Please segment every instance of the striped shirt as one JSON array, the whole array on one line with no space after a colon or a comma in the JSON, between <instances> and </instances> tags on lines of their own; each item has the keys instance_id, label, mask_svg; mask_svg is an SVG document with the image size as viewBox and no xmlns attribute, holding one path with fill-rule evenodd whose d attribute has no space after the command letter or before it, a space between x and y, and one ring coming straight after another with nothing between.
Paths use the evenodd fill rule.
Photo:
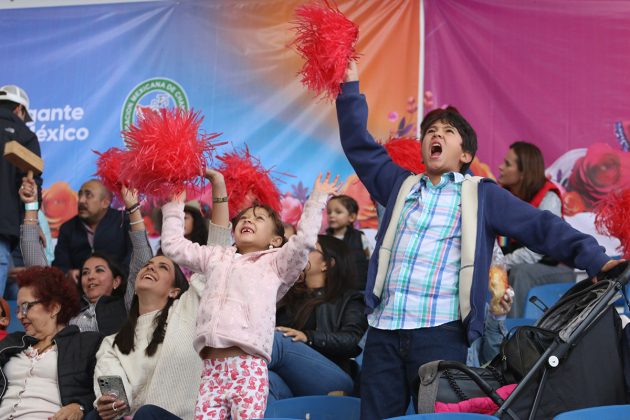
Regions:
<instances>
[{"instance_id":1,"label":"striped shirt","mask_svg":"<svg viewBox=\"0 0 630 420\"><path fill-rule=\"evenodd\" d=\"M450 172L442 175L440 182L434 186L427 176L423 176L418 184L413 187L406 198L397 227L390 260L380 304L368 318L370 326L381 329L412 329L436 326L459 319L459 272L461 264L461 187L464 177L458 173Z\"/></svg>"}]
</instances>

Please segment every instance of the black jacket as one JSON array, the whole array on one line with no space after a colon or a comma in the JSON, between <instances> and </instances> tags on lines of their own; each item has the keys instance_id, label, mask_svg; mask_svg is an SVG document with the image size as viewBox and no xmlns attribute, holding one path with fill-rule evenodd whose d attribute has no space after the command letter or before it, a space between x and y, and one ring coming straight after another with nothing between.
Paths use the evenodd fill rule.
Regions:
<instances>
[{"instance_id":1,"label":"black jacket","mask_svg":"<svg viewBox=\"0 0 630 420\"><path fill-rule=\"evenodd\" d=\"M128 271L132 247L128 232L130 228L128 219L124 212L109 208L106 214L97 226L94 236L93 251L88 241L87 232L81 220L76 216L62 224L59 230L58 242L55 248L55 258L52 265L60 268L66 271L72 269L80 269L87 258L95 251L106 253L115 259L124 270Z\"/></svg>"},{"instance_id":2,"label":"black jacket","mask_svg":"<svg viewBox=\"0 0 630 420\"><path fill-rule=\"evenodd\" d=\"M62 406L72 403L77 403L83 406L86 412L92 410L95 397L93 385L93 377L96 360L96 355L103 337L97 332L80 332L77 326L68 326L58 333L53 339L57 346L58 356L58 383ZM26 335L22 332L15 332L7 336L4 340L0 341L0 398L4 397L7 387L6 377L4 373L4 366L9 360L29 346L37 343L37 339Z\"/></svg>"},{"instance_id":3,"label":"black jacket","mask_svg":"<svg viewBox=\"0 0 630 420\"><path fill-rule=\"evenodd\" d=\"M128 318L128 314L125 305L123 296L108 296L104 295L98 299L95 310L99 333L105 336L111 335L117 333ZM89 307L89 302L84 296L81 300L81 311L82 311Z\"/></svg>"},{"instance_id":4,"label":"black jacket","mask_svg":"<svg viewBox=\"0 0 630 420\"><path fill-rule=\"evenodd\" d=\"M19 199L18 190L22 182L22 177L27 175L5 159L0 157L0 237L10 242L12 246L16 246L19 236L19 228L24 216L24 206ZM4 153L5 143L15 140L37 155L41 156L39 143L36 135L27 127L25 123L12 112L7 109L0 109L0 154ZM41 192L41 179L38 175L35 179Z\"/></svg>"},{"instance_id":5,"label":"black jacket","mask_svg":"<svg viewBox=\"0 0 630 420\"><path fill-rule=\"evenodd\" d=\"M363 237L364 233L360 230L354 229L354 226L348 226L344 235L343 241L345 242L348 247L355 262L357 278L357 283L356 287L360 290L365 290L366 285L369 260L365 253L365 250L363 246ZM333 235L332 229L327 229L327 235Z\"/></svg>"},{"instance_id":6,"label":"black jacket","mask_svg":"<svg viewBox=\"0 0 630 420\"><path fill-rule=\"evenodd\" d=\"M365 333L368 326L365 309L363 293L355 291L348 291L335 301L321 304L315 309L316 325L315 330L304 331L308 339L308 344L313 348L336 363L345 370L350 372L351 359L362 353L358 344Z\"/></svg>"}]
</instances>

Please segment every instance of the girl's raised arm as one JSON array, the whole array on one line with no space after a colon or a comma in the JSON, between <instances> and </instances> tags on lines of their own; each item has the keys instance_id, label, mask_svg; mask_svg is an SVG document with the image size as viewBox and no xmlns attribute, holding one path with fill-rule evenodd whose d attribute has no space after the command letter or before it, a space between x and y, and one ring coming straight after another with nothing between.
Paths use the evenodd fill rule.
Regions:
<instances>
[{"instance_id":1,"label":"girl's raised arm","mask_svg":"<svg viewBox=\"0 0 630 420\"><path fill-rule=\"evenodd\" d=\"M198 273L207 273L210 261L213 259L213 255L221 251L224 247L208 245L202 246L196 243L190 241L184 237L184 210L185 192L182 192L162 207L163 217L163 222L161 238L161 245L162 251L166 257L170 258L177 263L185 266Z\"/></svg>"},{"instance_id":2,"label":"girl's raised arm","mask_svg":"<svg viewBox=\"0 0 630 420\"><path fill-rule=\"evenodd\" d=\"M278 251L278 255L276 259L276 269L279 276L286 285L290 286L295 282L306 265L308 260L308 255L315 247L319 230L321 226L323 210L330 195L338 194L343 184L337 175L331 182L329 172L322 181L322 174L319 175L314 184L312 193L305 204L303 212L298 225L296 235L292 236L287 243Z\"/></svg>"}]
</instances>

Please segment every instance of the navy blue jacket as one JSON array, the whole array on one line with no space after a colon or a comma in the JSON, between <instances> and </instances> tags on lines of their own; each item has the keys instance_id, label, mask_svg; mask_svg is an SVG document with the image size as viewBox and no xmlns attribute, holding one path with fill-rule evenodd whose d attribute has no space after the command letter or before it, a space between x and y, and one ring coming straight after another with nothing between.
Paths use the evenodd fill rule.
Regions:
<instances>
[{"instance_id":1,"label":"navy blue jacket","mask_svg":"<svg viewBox=\"0 0 630 420\"><path fill-rule=\"evenodd\" d=\"M584 269L592 276L596 275L609 258L595 239L574 229L560 218L547 211L541 211L514 196L489 179L483 179L478 185L478 203L476 248L472 287L470 295L471 312L463 321L467 329L467 335L470 343L483 335L484 327L484 306L487 299L489 270L495 238L499 234L516 239L535 252L548 255L570 266ZM370 312L379 305L380 297L373 293L380 246L389 224L401 184L411 173L394 163L381 145L377 144L367 130L368 107L364 95L360 94L358 81L342 84L342 91L336 100L341 143L347 157L360 179L372 196L386 207L381 225L376 237L376 245L369 264L366 291L366 306Z\"/></svg>"},{"instance_id":2,"label":"navy blue jacket","mask_svg":"<svg viewBox=\"0 0 630 420\"><path fill-rule=\"evenodd\" d=\"M130 228L128 217L123 212L110 208L98 224L94 234L93 251L88 241L87 232L80 218L76 216L62 224L59 231L58 241L55 250L55 258L52 265L67 271L71 269L81 269L84 262L95 251L101 252L113 257L124 270L128 273L132 247L129 232Z\"/></svg>"}]
</instances>

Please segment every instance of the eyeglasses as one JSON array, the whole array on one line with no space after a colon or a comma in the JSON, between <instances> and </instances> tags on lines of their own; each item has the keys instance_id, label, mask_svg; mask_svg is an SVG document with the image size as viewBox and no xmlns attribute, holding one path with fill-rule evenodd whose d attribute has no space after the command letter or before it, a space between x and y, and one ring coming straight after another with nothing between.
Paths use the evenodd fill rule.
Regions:
<instances>
[{"instance_id":1,"label":"eyeglasses","mask_svg":"<svg viewBox=\"0 0 630 420\"><path fill-rule=\"evenodd\" d=\"M19 305L16 309L16 315L22 315L22 317L26 317L28 313L28 312L34 305L39 304L42 302L40 301L33 301L29 302L24 302Z\"/></svg>"}]
</instances>

